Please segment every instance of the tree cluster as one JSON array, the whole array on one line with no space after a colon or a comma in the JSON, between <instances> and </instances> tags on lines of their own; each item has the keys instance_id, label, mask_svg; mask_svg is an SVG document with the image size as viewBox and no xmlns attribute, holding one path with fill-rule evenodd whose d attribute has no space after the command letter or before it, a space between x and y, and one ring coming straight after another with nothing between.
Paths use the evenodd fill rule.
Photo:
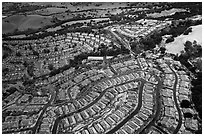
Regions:
<instances>
[{"instance_id":1,"label":"tree cluster","mask_svg":"<svg viewBox=\"0 0 204 136\"><path fill-rule=\"evenodd\" d=\"M191 88L192 94L192 98L193 102L195 105L195 107L199 114L199 116L202 120L202 72L199 72L197 75L197 79L193 79L191 83L192 83L193 87Z\"/></svg>"}]
</instances>

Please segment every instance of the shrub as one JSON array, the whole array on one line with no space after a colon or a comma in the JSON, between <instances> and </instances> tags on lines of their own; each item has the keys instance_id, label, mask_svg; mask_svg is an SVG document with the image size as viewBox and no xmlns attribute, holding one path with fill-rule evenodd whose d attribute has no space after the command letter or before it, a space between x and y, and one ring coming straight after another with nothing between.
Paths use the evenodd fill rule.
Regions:
<instances>
[{"instance_id":1,"label":"shrub","mask_svg":"<svg viewBox=\"0 0 204 136\"><path fill-rule=\"evenodd\" d=\"M191 32L192 32L192 28L191 27L189 28L185 31L184 32L184 33L182 34L187 35Z\"/></svg>"},{"instance_id":2,"label":"shrub","mask_svg":"<svg viewBox=\"0 0 204 136\"><path fill-rule=\"evenodd\" d=\"M174 41L174 37L169 37L166 41L166 43L169 43Z\"/></svg>"}]
</instances>

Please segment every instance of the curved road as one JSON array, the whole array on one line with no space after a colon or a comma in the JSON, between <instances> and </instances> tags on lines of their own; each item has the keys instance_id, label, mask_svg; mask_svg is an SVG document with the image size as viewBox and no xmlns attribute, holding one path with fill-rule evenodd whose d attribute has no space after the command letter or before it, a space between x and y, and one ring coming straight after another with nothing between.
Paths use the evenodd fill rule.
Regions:
<instances>
[{"instance_id":1,"label":"curved road","mask_svg":"<svg viewBox=\"0 0 204 136\"><path fill-rule=\"evenodd\" d=\"M157 102L155 104L156 108L155 106L156 111L153 118L149 124L144 128L143 129L140 133L143 133L144 131L152 126L154 126L156 121L160 118L159 117L161 110L161 100L160 91L162 87L162 82L159 77L155 75L156 79L158 82L156 90L156 98L155 102Z\"/></svg>"},{"instance_id":2,"label":"curved road","mask_svg":"<svg viewBox=\"0 0 204 136\"><path fill-rule=\"evenodd\" d=\"M108 29L107 29L110 33L116 37L116 39L118 39L123 45L121 46L123 46L129 50L131 54L135 55L136 54L132 51L130 46L126 41L122 40L120 36L115 33L115 32L110 29L112 28Z\"/></svg>"},{"instance_id":3,"label":"curved road","mask_svg":"<svg viewBox=\"0 0 204 136\"><path fill-rule=\"evenodd\" d=\"M89 104L84 107L81 108L75 111L65 115L63 115L59 117L55 120L54 125L52 130L52 134L56 134L57 130L57 127L61 119L65 118L66 117L72 116L74 113L78 113L84 110L85 110L93 105L103 97L107 90L113 87L113 86L111 86L109 87L102 92L100 94L96 99ZM141 79L140 79L136 78L138 79L133 80L123 83L116 85L115 86L116 87L121 85L126 84L133 81L141 81Z\"/></svg>"},{"instance_id":4,"label":"curved road","mask_svg":"<svg viewBox=\"0 0 204 136\"><path fill-rule=\"evenodd\" d=\"M179 130L182 124L182 117L180 108L178 102L177 104L176 92L176 88L178 81L178 77L176 73L171 67L168 63L169 68L173 71L173 72L175 76L175 80L173 90L174 103L175 102L179 117L178 125L177 126L173 133L176 134Z\"/></svg>"},{"instance_id":5,"label":"curved road","mask_svg":"<svg viewBox=\"0 0 204 136\"><path fill-rule=\"evenodd\" d=\"M122 127L125 123L129 121L129 119L130 119L140 111L142 104L142 95L144 83L144 81L140 81L142 82L139 89L139 95L138 100L139 98L138 103L138 105L136 109L128 116L121 122L119 124L118 123L116 127L106 133L108 134L112 134Z\"/></svg>"},{"instance_id":6,"label":"curved road","mask_svg":"<svg viewBox=\"0 0 204 136\"><path fill-rule=\"evenodd\" d=\"M56 89L55 91L56 87L55 89L53 88L49 89L51 90L51 97L49 102L44 106L40 115L38 118L38 119L35 125L32 129L32 133L34 134L37 133L40 127L40 125L42 122L43 116L47 108L51 105L52 105L53 101L54 102L56 95Z\"/></svg>"}]
</instances>

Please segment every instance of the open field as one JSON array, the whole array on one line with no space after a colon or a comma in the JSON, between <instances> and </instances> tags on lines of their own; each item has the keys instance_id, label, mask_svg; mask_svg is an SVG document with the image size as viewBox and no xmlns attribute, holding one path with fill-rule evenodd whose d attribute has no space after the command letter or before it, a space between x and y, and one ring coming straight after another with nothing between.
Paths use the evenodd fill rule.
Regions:
<instances>
[{"instance_id":1,"label":"open field","mask_svg":"<svg viewBox=\"0 0 204 136\"><path fill-rule=\"evenodd\" d=\"M76 4L68 3L60 2L62 3L56 2L34 2L36 3L31 3L29 4L38 5L42 5L46 6L50 5L54 7L69 7L68 9L71 11L89 10L92 9L104 9L111 8L122 7L126 7L127 5L127 3L125 2L120 2L122 3L116 2L111 3L107 2L109 3L103 2L96 2L90 3L92 2L80 3Z\"/></svg>"},{"instance_id":2,"label":"open field","mask_svg":"<svg viewBox=\"0 0 204 136\"><path fill-rule=\"evenodd\" d=\"M181 9L171 8L173 9L161 11L161 13L155 13L147 14L148 17L152 17L155 18L160 17L173 15L177 12L182 12L187 11L185 9Z\"/></svg>"},{"instance_id":3,"label":"open field","mask_svg":"<svg viewBox=\"0 0 204 136\"><path fill-rule=\"evenodd\" d=\"M196 42L202 45L202 25L198 25L196 26L192 26L192 32L187 35L183 35L183 34L175 38L176 39L172 42L167 44L166 45L167 52L175 54L179 53L177 54L180 54L181 51L184 50L184 44L187 40L193 42L194 40L198 41Z\"/></svg>"},{"instance_id":4,"label":"open field","mask_svg":"<svg viewBox=\"0 0 204 136\"><path fill-rule=\"evenodd\" d=\"M46 17L38 15L26 15L28 16L22 15L15 15L13 16L8 17L4 19L3 18L2 25L2 33L11 33L18 29L20 31L24 31L30 28L31 29L38 29L48 25L51 25L52 17Z\"/></svg>"},{"instance_id":5,"label":"open field","mask_svg":"<svg viewBox=\"0 0 204 136\"><path fill-rule=\"evenodd\" d=\"M65 12L67 9L66 8L62 8L50 7L52 8L47 8L34 11L36 14L43 15L49 15L59 13Z\"/></svg>"},{"instance_id":6,"label":"open field","mask_svg":"<svg viewBox=\"0 0 204 136\"><path fill-rule=\"evenodd\" d=\"M122 2L89 2L83 3L79 2L77 3L71 2L65 3L67 2L29 2L27 3L16 4L12 3L3 3L3 21L2 25L3 29L3 34L11 34L18 31L25 31L29 29L33 29L37 30L46 26L53 24L55 24L50 22L55 19L55 21L63 21L71 19L76 17L80 17L84 18L88 17L97 18L106 17L111 14L112 15L116 15L121 13L124 12L124 13L131 10L134 11L148 10L149 9L143 6L151 5L151 3L142 3L142 5L139 3L134 5L134 6L138 6L131 9L120 9L124 7L129 7L129 6L134 3Z\"/></svg>"},{"instance_id":7,"label":"open field","mask_svg":"<svg viewBox=\"0 0 204 136\"><path fill-rule=\"evenodd\" d=\"M29 29L39 29L52 24L51 22L53 18L55 18L59 20L67 20L72 18L79 14L87 16L93 16L97 18L98 17L105 17L105 15L108 11L112 13L113 14L121 13L122 11L123 10L117 8L119 7L123 7L127 6L127 3L88 3L76 5L72 5L71 3L51 3L41 2L39 3L30 3L28 4L33 5L44 6L47 8L45 8L27 12L26 11L25 15L12 15L8 17L4 17L2 22L2 30L3 34L12 33L16 31L25 31ZM91 9L98 9L95 11L91 11L77 12L79 11L86 10L90 10ZM77 11L76 13L66 13L67 9L68 10L72 12ZM47 7L46 6L50 6L52 7Z\"/></svg>"}]
</instances>

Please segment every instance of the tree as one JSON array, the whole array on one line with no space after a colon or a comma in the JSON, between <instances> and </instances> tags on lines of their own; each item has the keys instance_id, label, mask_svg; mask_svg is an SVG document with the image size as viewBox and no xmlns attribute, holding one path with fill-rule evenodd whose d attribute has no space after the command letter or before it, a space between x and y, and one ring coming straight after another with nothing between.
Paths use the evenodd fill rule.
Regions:
<instances>
[{"instance_id":1,"label":"tree","mask_svg":"<svg viewBox=\"0 0 204 136\"><path fill-rule=\"evenodd\" d=\"M29 64L26 60L23 62L24 67L27 67Z\"/></svg>"},{"instance_id":2,"label":"tree","mask_svg":"<svg viewBox=\"0 0 204 136\"><path fill-rule=\"evenodd\" d=\"M184 32L184 33L182 34L187 35L191 32L192 32L192 28L191 27L189 28L185 31Z\"/></svg>"},{"instance_id":3,"label":"tree","mask_svg":"<svg viewBox=\"0 0 204 136\"><path fill-rule=\"evenodd\" d=\"M154 33L154 34L150 36L153 40L155 44L160 44L162 40L162 38L160 34L158 33Z\"/></svg>"},{"instance_id":4,"label":"tree","mask_svg":"<svg viewBox=\"0 0 204 136\"><path fill-rule=\"evenodd\" d=\"M166 50L166 48L164 47L162 47L160 48L161 54L164 54Z\"/></svg>"},{"instance_id":5,"label":"tree","mask_svg":"<svg viewBox=\"0 0 204 136\"><path fill-rule=\"evenodd\" d=\"M1 70L3 71L2 72L3 76L4 76L9 72L9 68L5 68Z\"/></svg>"},{"instance_id":6,"label":"tree","mask_svg":"<svg viewBox=\"0 0 204 136\"><path fill-rule=\"evenodd\" d=\"M48 67L50 71L54 70L54 68L53 64L49 64Z\"/></svg>"},{"instance_id":7,"label":"tree","mask_svg":"<svg viewBox=\"0 0 204 136\"><path fill-rule=\"evenodd\" d=\"M184 118L192 118L194 116L192 114L188 112L189 113L184 113Z\"/></svg>"},{"instance_id":8,"label":"tree","mask_svg":"<svg viewBox=\"0 0 204 136\"><path fill-rule=\"evenodd\" d=\"M182 100L181 105L180 103L181 107L182 108L190 108L191 103L187 100Z\"/></svg>"},{"instance_id":9,"label":"tree","mask_svg":"<svg viewBox=\"0 0 204 136\"><path fill-rule=\"evenodd\" d=\"M107 46L103 43L101 43L99 47L100 53L102 56L103 54L103 59L104 61L103 60L104 66L105 68L106 66L106 60L107 50Z\"/></svg>"},{"instance_id":10,"label":"tree","mask_svg":"<svg viewBox=\"0 0 204 136\"><path fill-rule=\"evenodd\" d=\"M55 47L54 51L55 50L56 53L58 51L58 47Z\"/></svg>"},{"instance_id":11,"label":"tree","mask_svg":"<svg viewBox=\"0 0 204 136\"><path fill-rule=\"evenodd\" d=\"M139 48L139 43L137 42L131 42L130 44L131 48L135 53L139 54L141 51L140 46Z\"/></svg>"},{"instance_id":12,"label":"tree","mask_svg":"<svg viewBox=\"0 0 204 136\"><path fill-rule=\"evenodd\" d=\"M29 50L32 50L32 47L30 43L29 48Z\"/></svg>"},{"instance_id":13,"label":"tree","mask_svg":"<svg viewBox=\"0 0 204 136\"><path fill-rule=\"evenodd\" d=\"M33 62L29 63L29 64L27 68L27 71L29 75L30 76L32 76L30 77L34 76L34 63Z\"/></svg>"},{"instance_id":14,"label":"tree","mask_svg":"<svg viewBox=\"0 0 204 136\"><path fill-rule=\"evenodd\" d=\"M169 37L166 41L166 43L169 43L174 41L174 37L170 36L172 37Z\"/></svg>"},{"instance_id":15,"label":"tree","mask_svg":"<svg viewBox=\"0 0 204 136\"><path fill-rule=\"evenodd\" d=\"M39 56L39 53L37 51L33 50L33 55Z\"/></svg>"},{"instance_id":16,"label":"tree","mask_svg":"<svg viewBox=\"0 0 204 136\"><path fill-rule=\"evenodd\" d=\"M191 48L192 46L192 42L188 41L186 41L184 45L186 48Z\"/></svg>"},{"instance_id":17,"label":"tree","mask_svg":"<svg viewBox=\"0 0 204 136\"><path fill-rule=\"evenodd\" d=\"M201 57L202 55L202 46L194 42L193 45L193 47L195 51L194 55L197 57Z\"/></svg>"},{"instance_id":18,"label":"tree","mask_svg":"<svg viewBox=\"0 0 204 136\"><path fill-rule=\"evenodd\" d=\"M106 52L107 48L104 43L102 43L98 46L100 47L98 48L100 52L100 55L106 55Z\"/></svg>"},{"instance_id":19,"label":"tree","mask_svg":"<svg viewBox=\"0 0 204 136\"><path fill-rule=\"evenodd\" d=\"M147 39L143 39L141 42L143 45L144 43L144 50L147 50L152 49L156 47L156 45L153 39L151 38L145 38Z\"/></svg>"},{"instance_id":20,"label":"tree","mask_svg":"<svg viewBox=\"0 0 204 136\"><path fill-rule=\"evenodd\" d=\"M20 52L18 52L17 51L16 56L21 57L22 56Z\"/></svg>"},{"instance_id":21,"label":"tree","mask_svg":"<svg viewBox=\"0 0 204 136\"><path fill-rule=\"evenodd\" d=\"M50 53L50 50L49 49L45 49L44 48L43 53Z\"/></svg>"}]
</instances>

